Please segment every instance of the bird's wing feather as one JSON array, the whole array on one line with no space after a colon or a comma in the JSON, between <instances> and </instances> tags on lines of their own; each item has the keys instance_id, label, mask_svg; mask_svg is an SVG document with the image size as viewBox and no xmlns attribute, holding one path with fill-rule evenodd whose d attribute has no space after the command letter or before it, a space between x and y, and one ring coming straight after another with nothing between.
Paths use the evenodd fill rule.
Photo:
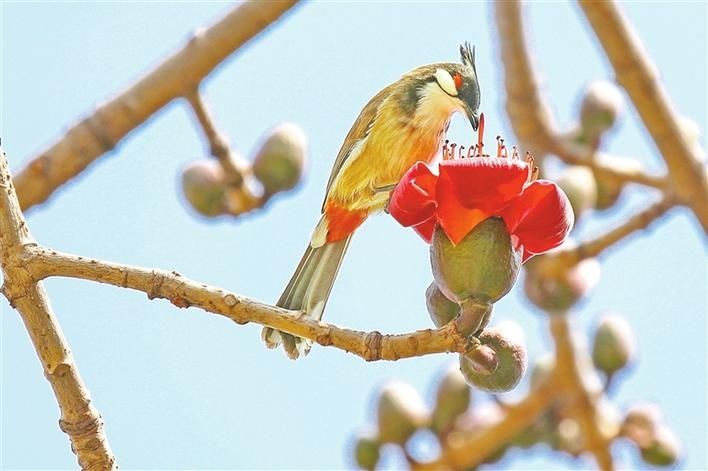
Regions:
<instances>
[{"instance_id":1,"label":"bird's wing feather","mask_svg":"<svg viewBox=\"0 0 708 471\"><path fill-rule=\"evenodd\" d=\"M322 212L324 212L327 196L335 179L343 167L351 152L355 145L367 136L378 114L381 103L389 96L391 91L395 84L391 84L376 94L367 104L362 110L346 137L334 163L326 188L325 199L322 206Z\"/></svg>"}]
</instances>

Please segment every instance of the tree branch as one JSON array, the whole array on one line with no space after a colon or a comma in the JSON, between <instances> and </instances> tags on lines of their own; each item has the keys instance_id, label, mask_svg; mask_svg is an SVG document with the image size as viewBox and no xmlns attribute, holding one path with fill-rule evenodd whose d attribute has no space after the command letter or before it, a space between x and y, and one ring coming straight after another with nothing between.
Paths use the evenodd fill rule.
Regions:
<instances>
[{"instance_id":1,"label":"tree branch","mask_svg":"<svg viewBox=\"0 0 708 471\"><path fill-rule=\"evenodd\" d=\"M510 0L495 3L496 17L507 98L506 107L514 132L523 144L539 157L547 153L552 153L568 164L588 166L604 178L622 182L632 182L664 190L668 187L667 177L651 175L640 169L629 170L616 168L594 158L594 151L570 145L565 141L556 126L550 107L540 91L536 70L533 66L530 52L527 45L522 14L522 8L520 0Z\"/></svg>"},{"instance_id":2,"label":"tree branch","mask_svg":"<svg viewBox=\"0 0 708 471\"><path fill-rule=\"evenodd\" d=\"M162 298L181 308L193 306L208 312L224 316L239 324L252 322L306 338L323 346L331 346L354 354L368 361L383 360L394 360L436 353L453 352L464 353L471 342L458 332L453 323L436 330L426 329L406 334L384 335L375 331L369 333L342 328L315 320L301 313L258 302L251 299L182 277L179 273L123 265L59 253L45 248L34 246L29 249L22 261L28 271L36 281L51 276L58 276L84 279L145 292L150 299Z\"/></svg>"},{"instance_id":3,"label":"tree branch","mask_svg":"<svg viewBox=\"0 0 708 471\"><path fill-rule=\"evenodd\" d=\"M625 88L636 108L647 130L652 137L667 164L675 192L680 202L690 207L703 227L704 232L708 233L708 180L705 165L695 150L682 135L679 118L664 87L658 77L657 69L646 53L636 34L631 28L614 1L579 0L579 3L612 65L614 69L618 83Z\"/></svg>"},{"instance_id":4,"label":"tree branch","mask_svg":"<svg viewBox=\"0 0 708 471\"><path fill-rule=\"evenodd\" d=\"M69 436L73 450L82 469L94 470L115 469L117 464L104 432L101 416L91 402L89 393L80 376L67 341L53 312L47 295L42 285L33 279L22 262L26 253L34 244L21 211L10 175L8 163L4 151L0 150L0 227L0 258L4 279L2 292L11 304L20 314L42 365L45 376L53 388L61 413L60 428Z\"/></svg>"},{"instance_id":5,"label":"tree branch","mask_svg":"<svg viewBox=\"0 0 708 471\"><path fill-rule=\"evenodd\" d=\"M545 411L557 397L557 385L554 377L550 375L548 379L538 385L522 400L515 404L504 404L504 417L497 423L487 428L456 436L454 440L445 441L440 457L433 462L421 463L417 467L418 471L448 469L468 469L476 467L502 447L509 443L513 438L530 425Z\"/></svg>"},{"instance_id":6,"label":"tree branch","mask_svg":"<svg viewBox=\"0 0 708 471\"><path fill-rule=\"evenodd\" d=\"M185 98L191 107L196 119L206 138L209 144L210 152L212 156L218 159L230 183L235 186L243 184L245 165L239 165L231 151L227 137L219 131L197 87L185 93Z\"/></svg>"},{"instance_id":7,"label":"tree branch","mask_svg":"<svg viewBox=\"0 0 708 471\"><path fill-rule=\"evenodd\" d=\"M563 313L549 314L551 331L556 347L556 365L554 371L558 381L558 385L564 390L568 398L568 415L572 417L577 421L584 438L584 449L593 455L600 469L610 471L614 469L613 459L610 450L610 440L601 433L598 427L596 400L583 382L582 373L569 325L567 314Z\"/></svg>"},{"instance_id":8,"label":"tree branch","mask_svg":"<svg viewBox=\"0 0 708 471\"><path fill-rule=\"evenodd\" d=\"M630 217L618 226L594 238L566 250L562 250L548 256L556 257L564 263L570 266L575 264L584 259L598 256L604 251L623 239L637 231L644 229L657 219L663 215L674 206L671 198L667 197L663 197L662 199Z\"/></svg>"},{"instance_id":9,"label":"tree branch","mask_svg":"<svg viewBox=\"0 0 708 471\"><path fill-rule=\"evenodd\" d=\"M14 178L22 209L28 209L47 200L56 189L80 173L95 160L116 146L122 139L172 100L195 88L217 65L276 20L295 4L296 0L261 1L248 0L237 7L209 28L197 31L191 41L153 70L117 96L102 104L92 113L70 128L63 137L33 158Z\"/></svg>"}]
</instances>

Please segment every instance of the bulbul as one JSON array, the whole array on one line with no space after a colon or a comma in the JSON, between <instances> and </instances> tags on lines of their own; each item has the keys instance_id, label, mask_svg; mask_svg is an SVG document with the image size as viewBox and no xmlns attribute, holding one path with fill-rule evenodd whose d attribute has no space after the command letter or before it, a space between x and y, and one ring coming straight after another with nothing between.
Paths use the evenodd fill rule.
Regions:
<instances>
[{"instance_id":1,"label":"bulbul","mask_svg":"<svg viewBox=\"0 0 708 471\"><path fill-rule=\"evenodd\" d=\"M391 191L411 166L418 161L431 162L440 149L452 116L456 112L462 112L468 117L474 130L479 126L478 111L480 96L473 49L466 43L460 46L461 63L438 63L422 66L412 70L374 96L362 110L345 139L336 159L327 184L325 199L321 210L322 216L314 231L309 244L293 276L276 304L286 309L304 311L308 316L320 320L344 255L353 233L369 215L385 209ZM311 347L310 341L266 327L263 331L263 338L268 348L275 348L282 343L288 356L293 359L306 355Z\"/></svg>"}]
</instances>

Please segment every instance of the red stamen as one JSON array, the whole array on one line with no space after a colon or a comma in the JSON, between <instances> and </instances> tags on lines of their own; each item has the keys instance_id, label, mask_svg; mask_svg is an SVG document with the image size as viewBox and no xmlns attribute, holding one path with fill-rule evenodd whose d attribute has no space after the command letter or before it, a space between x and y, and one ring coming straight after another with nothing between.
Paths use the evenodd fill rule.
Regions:
<instances>
[{"instance_id":1,"label":"red stamen","mask_svg":"<svg viewBox=\"0 0 708 471\"><path fill-rule=\"evenodd\" d=\"M482 156L483 152L483 148L484 144L483 145L484 132L485 122L484 113L481 113L479 120L478 133L478 139L476 156Z\"/></svg>"}]
</instances>

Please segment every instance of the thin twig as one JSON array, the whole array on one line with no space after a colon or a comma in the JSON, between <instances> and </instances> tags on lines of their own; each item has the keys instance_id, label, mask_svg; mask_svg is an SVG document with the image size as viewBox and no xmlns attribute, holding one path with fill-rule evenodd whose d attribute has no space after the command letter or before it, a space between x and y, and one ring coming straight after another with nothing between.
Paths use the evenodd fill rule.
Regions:
<instances>
[{"instance_id":1,"label":"thin twig","mask_svg":"<svg viewBox=\"0 0 708 471\"><path fill-rule=\"evenodd\" d=\"M553 375L549 375L545 381L539 384L522 400L515 404L505 404L504 411L504 417L497 423L485 429L476 430L472 433L454 433L454 440L446 440L439 458L433 462L421 463L417 466L418 471L426 470L453 469L466 469L473 468L480 464L488 457L510 442L515 437L527 427L534 423L539 416L546 410L557 397L558 390Z\"/></svg>"},{"instance_id":2,"label":"thin twig","mask_svg":"<svg viewBox=\"0 0 708 471\"><path fill-rule=\"evenodd\" d=\"M562 140L564 139L554 139L549 142L548 151L556 156L569 165L577 165L586 166L595 172L598 177L604 180L612 180L623 183L635 183L658 189L663 191L668 190L670 182L666 176L653 175L646 172L638 164L637 168L626 169L615 166L607 162L611 156L603 156L604 154L597 153L586 147L580 146L573 146Z\"/></svg>"},{"instance_id":3,"label":"thin twig","mask_svg":"<svg viewBox=\"0 0 708 471\"><path fill-rule=\"evenodd\" d=\"M24 255L34 244L21 211L10 175L8 163L4 151L0 150L0 258L4 279L2 293L21 316L43 368L45 376L52 387L61 412L60 427L70 438L72 448L82 469L95 470L115 469L117 465L103 429L103 424L100 414L92 404L89 393L79 374L67 341L55 316L42 284L32 278L23 263Z\"/></svg>"},{"instance_id":4,"label":"thin twig","mask_svg":"<svg viewBox=\"0 0 708 471\"><path fill-rule=\"evenodd\" d=\"M651 61L638 37L626 20L614 1L579 0L580 5L602 46L614 69L618 83L624 87L635 106L639 115L662 155L668 167L674 190L680 202L691 208L703 227L704 232L708 233L708 179L704 162L699 157L694 146L689 143L683 135L680 126L680 117L676 111L662 83L659 79L656 67Z\"/></svg>"},{"instance_id":5,"label":"thin twig","mask_svg":"<svg viewBox=\"0 0 708 471\"><path fill-rule=\"evenodd\" d=\"M33 158L14 178L22 209L26 210L47 200L55 190L83 171L87 166L112 149L126 136L172 100L182 96L188 91L195 88L216 66L276 20L296 4L296 0L258 1L248 0L238 6L209 28L198 30L191 41L123 92L101 105L88 116L73 126L57 141Z\"/></svg>"},{"instance_id":6,"label":"thin twig","mask_svg":"<svg viewBox=\"0 0 708 471\"><path fill-rule=\"evenodd\" d=\"M212 116L208 109L198 88L195 88L185 93L185 98L189 104L209 144L210 151L211 155L218 159L225 173L230 184L234 186L239 186L243 183L244 177L243 173L245 167L241 165L235 160L236 156L231 152L229 142L226 136L218 129Z\"/></svg>"},{"instance_id":7,"label":"thin twig","mask_svg":"<svg viewBox=\"0 0 708 471\"><path fill-rule=\"evenodd\" d=\"M579 363L577 349L573 341L567 314L561 313L549 315L551 320L550 325L552 334L556 347L556 360L554 372L556 376L560 387L564 390L565 396L569 398L567 405L568 415L577 421L584 438L584 449L593 455L600 469L607 471L611 471L615 468L610 450L611 440L602 434L598 427L596 401L584 383L582 376L583 372Z\"/></svg>"},{"instance_id":8,"label":"thin twig","mask_svg":"<svg viewBox=\"0 0 708 471\"><path fill-rule=\"evenodd\" d=\"M248 298L188 279L177 273L118 264L60 253L41 247L34 246L29 249L23 260L26 270L37 280L52 276L58 276L84 279L145 292L150 299L159 298L166 299L176 306L182 308L193 306L211 313L222 315L240 324L252 322L309 339L323 346L331 346L354 354L368 361L383 360L394 360L436 353L453 352L461 353L466 351L471 341L458 333L453 323L436 330L427 329L405 334L385 335L378 332L363 332L342 328L315 320L298 311L291 311L252 300Z\"/></svg>"},{"instance_id":9,"label":"thin twig","mask_svg":"<svg viewBox=\"0 0 708 471\"><path fill-rule=\"evenodd\" d=\"M549 256L556 257L568 265L573 265L583 259L595 257L622 240L635 232L646 228L673 207L673 200L669 197L664 197L659 201L654 203L630 217L626 220L616 227L592 239L581 243L574 247L557 252Z\"/></svg>"}]
</instances>

